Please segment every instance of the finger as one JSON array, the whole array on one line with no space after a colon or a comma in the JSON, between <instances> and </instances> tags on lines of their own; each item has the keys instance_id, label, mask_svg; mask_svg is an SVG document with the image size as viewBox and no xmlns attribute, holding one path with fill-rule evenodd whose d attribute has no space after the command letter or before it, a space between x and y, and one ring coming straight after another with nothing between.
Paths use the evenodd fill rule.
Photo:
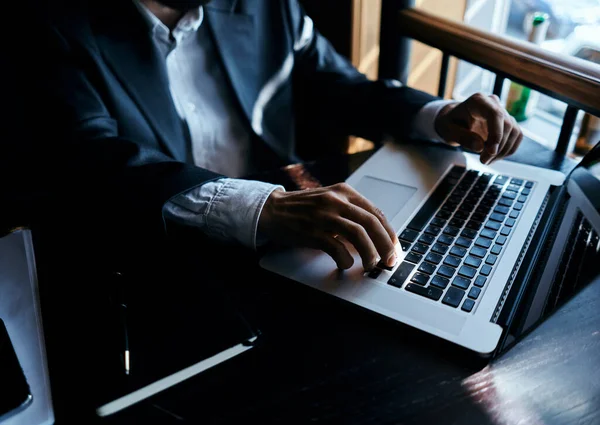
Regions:
<instances>
[{"instance_id":1,"label":"finger","mask_svg":"<svg viewBox=\"0 0 600 425\"><path fill-rule=\"evenodd\" d=\"M473 95L470 99L470 104L469 108L472 115L479 115L486 119L488 130L488 136L485 145L484 151L481 156L482 163L486 163L490 161L492 157L498 153L500 144L503 138L504 120L504 114L501 105L492 98L482 95Z\"/></svg>"},{"instance_id":2,"label":"finger","mask_svg":"<svg viewBox=\"0 0 600 425\"><path fill-rule=\"evenodd\" d=\"M502 140L498 154L492 160L500 159L506 156L512 147L512 142L515 141L510 138L515 136L514 129L515 131L515 126L512 117L508 116L505 118L504 133L503 140Z\"/></svg>"},{"instance_id":3,"label":"finger","mask_svg":"<svg viewBox=\"0 0 600 425\"><path fill-rule=\"evenodd\" d=\"M313 247L321 250L330 256L335 261L338 268L341 269L348 269L353 266L354 261L353 257L344 243L338 239L337 235L324 235L318 238L317 238Z\"/></svg>"},{"instance_id":4,"label":"finger","mask_svg":"<svg viewBox=\"0 0 600 425\"><path fill-rule=\"evenodd\" d=\"M371 270L378 262L380 257L376 248L365 228L360 224L352 220L342 217L338 217L333 224L334 231L339 234L351 244L352 244L360 256L365 270Z\"/></svg>"},{"instance_id":5,"label":"finger","mask_svg":"<svg viewBox=\"0 0 600 425\"><path fill-rule=\"evenodd\" d=\"M362 195L352 187L348 186L348 200L355 205L357 205L376 217L384 228L393 244L396 244L398 241L396 233L382 211L378 208L369 200Z\"/></svg>"},{"instance_id":6,"label":"finger","mask_svg":"<svg viewBox=\"0 0 600 425\"><path fill-rule=\"evenodd\" d=\"M376 250L379 255L388 266L393 266L396 261L395 243L385 228L376 216L368 211L358 206L350 204L346 211L342 213L343 216L362 226L366 231Z\"/></svg>"},{"instance_id":7,"label":"finger","mask_svg":"<svg viewBox=\"0 0 600 425\"><path fill-rule=\"evenodd\" d=\"M478 153L482 152L484 147L484 141L480 135L474 132L468 130L456 125L450 125L448 131L449 136L450 134L450 140L458 143L462 147L472 151Z\"/></svg>"},{"instance_id":8,"label":"finger","mask_svg":"<svg viewBox=\"0 0 600 425\"><path fill-rule=\"evenodd\" d=\"M510 156L514 154L518 149L522 141L524 136L522 131L519 127L518 130L517 135L513 145L510 152L509 152L507 156Z\"/></svg>"}]
</instances>

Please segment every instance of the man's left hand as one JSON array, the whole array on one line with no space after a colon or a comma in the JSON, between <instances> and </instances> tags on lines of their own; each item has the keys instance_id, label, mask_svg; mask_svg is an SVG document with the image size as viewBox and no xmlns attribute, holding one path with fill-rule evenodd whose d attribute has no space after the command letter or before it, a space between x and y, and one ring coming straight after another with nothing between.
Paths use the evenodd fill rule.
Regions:
<instances>
[{"instance_id":1,"label":"man's left hand","mask_svg":"<svg viewBox=\"0 0 600 425\"><path fill-rule=\"evenodd\" d=\"M457 143L463 147L480 154L481 163L488 164L496 160L513 154L519 146L523 138L523 134L517 122L506 110L502 105L497 95L488 96L480 93L476 93L463 102L451 104L444 107L437 116L434 124L437 132L446 142Z\"/></svg>"}]
</instances>

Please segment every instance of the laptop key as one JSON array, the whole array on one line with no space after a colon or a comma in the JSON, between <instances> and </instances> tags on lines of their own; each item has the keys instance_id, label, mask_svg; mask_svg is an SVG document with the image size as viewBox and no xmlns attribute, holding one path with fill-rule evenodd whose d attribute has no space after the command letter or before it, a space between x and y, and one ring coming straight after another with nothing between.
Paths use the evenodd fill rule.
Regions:
<instances>
[{"instance_id":1,"label":"laptop key","mask_svg":"<svg viewBox=\"0 0 600 425\"><path fill-rule=\"evenodd\" d=\"M471 281L470 280L460 276L458 276L452 281L452 285L462 289L467 289L470 285Z\"/></svg>"},{"instance_id":2,"label":"laptop key","mask_svg":"<svg viewBox=\"0 0 600 425\"><path fill-rule=\"evenodd\" d=\"M413 242L418 238L419 234L419 232L410 229L406 229L399 235L399 239L403 239L407 241L412 243Z\"/></svg>"},{"instance_id":3,"label":"laptop key","mask_svg":"<svg viewBox=\"0 0 600 425\"><path fill-rule=\"evenodd\" d=\"M431 285L432 285L439 288L444 289L448 286L449 282L449 279L444 277L437 274L432 278Z\"/></svg>"},{"instance_id":4,"label":"laptop key","mask_svg":"<svg viewBox=\"0 0 600 425\"><path fill-rule=\"evenodd\" d=\"M417 253L424 254L427 252L428 248L428 246L420 243L416 243L413 247L413 251L416 251Z\"/></svg>"},{"instance_id":5,"label":"laptop key","mask_svg":"<svg viewBox=\"0 0 600 425\"><path fill-rule=\"evenodd\" d=\"M461 259L452 255L448 255L444 260L444 264L455 268L459 266L461 262Z\"/></svg>"},{"instance_id":6,"label":"laptop key","mask_svg":"<svg viewBox=\"0 0 600 425\"><path fill-rule=\"evenodd\" d=\"M401 288L404 283L416 265L403 261L393 274L391 278L388 280L388 284L396 287Z\"/></svg>"},{"instance_id":7,"label":"laptop key","mask_svg":"<svg viewBox=\"0 0 600 425\"><path fill-rule=\"evenodd\" d=\"M482 259L474 256L473 255L469 255L465 260L465 264L472 267L477 268L481 265L482 261Z\"/></svg>"},{"instance_id":8,"label":"laptop key","mask_svg":"<svg viewBox=\"0 0 600 425\"><path fill-rule=\"evenodd\" d=\"M474 277L477 271L477 270L469 266L463 265L459 270L459 275L466 277L470 279Z\"/></svg>"},{"instance_id":9,"label":"laptop key","mask_svg":"<svg viewBox=\"0 0 600 425\"><path fill-rule=\"evenodd\" d=\"M466 312L471 312L475 304L475 302L471 299L467 298L463 303L461 310L465 311Z\"/></svg>"},{"instance_id":10,"label":"laptop key","mask_svg":"<svg viewBox=\"0 0 600 425\"><path fill-rule=\"evenodd\" d=\"M406 255L405 260L413 263L418 264L421 260L423 257L422 255L415 252L411 252Z\"/></svg>"},{"instance_id":11,"label":"laptop key","mask_svg":"<svg viewBox=\"0 0 600 425\"><path fill-rule=\"evenodd\" d=\"M502 235L497 237L496 242L499 245L504 245L506 243L507 239L507 237Z\"/></svg>"},{"instance_id":12,"label":"laptop key","mask_svg":"<svg viewBox=\"0 0 600 425\"><path fill-rule=\"evenodd\" d=\"M511 199L512 200L516 199L517 195L515 192L507 191L509 192L504 192L502 195L503 198Z\"/></svg>"},{"instance_id":13,"label":"laptop key","mask_svg":"<svg viewBox=\"0 0 600 425\"><path fill-rule=\"evenodd\" d=\"M470 214L466 212L462 211L457 211L454 216L455 217L461 219L466 219L468 218Z\"/></svg>"},{"instance_id":14,"label":"laptop key","mask_svg":"<svg viewBox=\"0 0 600 425\"><path fill-rule=\"evenodd\" d=\"M442 300L442 303L450 306L455 308L459 306L466 292L456 287L451 286L446 293Z\"/></svg>"},{"instance_id":15,"label":"laptop key","mask_svg":"<svg viewBox=\"0 0 600 425\"><path fill-rule=\"evenodd\" d=\"M501 223L504 221L505 217L504 215L496 213L492 213L489 218L490 218L490 220L496 221Z\"/></svg>"},{"instance_id":16,"label":"laptop key","mask_svg":"<svg viewBox=\"0 0 600 425\"><path fill-rule=\"evenodd\" d=\"M480 273L484 276L489 276L490 272L491 274L492 267L489 265L485 265L481 268Z\"/></svg>"},{"instance_id":17,"label":"laptop key","mask_svg":"<svg viewBox=\"0 0 600 425\"><path fill-rule=\"evenodd\" d=\"M425 261L427 261L434 264L438 264L442 261L443 257L443 256L433 252L431 252L425 257Z\"/></svg>"},{"instance_id":18,"label":"laptop key","mask_svg":"<svg viewBox=\"0 0 600 425\"><path fill-rule=\"evenodd\" d=\"M425 286L429 280L429 276L421 273L415 273L411 279L411 282L414 282L419 284Z\"/></svg>"},{"instance_id":19,"label":"laptop key","mask_svg":"<svg viewBox=\"0 0 600 425\"><path fill-rule=\"evenodd\" d=\"M434 217L431 221L430 224L438 227L444 227L447 221L438 217Z\"/></svg>"},{"instance_id":20,"label":"laptop key","mask_svg":"<svg viewBox=\"0 0 600 425\"><path fill-rule=\"evenodd\" d=\"M432 251L442 255L446 253L448 249L448 246L440 243L437 243L432 247Z\"/></svg>"},{"instance_id":21,"label":"laptop key","mask_svg":"<svg viewBox=\"0 0 600 425\"><path fill-rule=\"evenodd\" d=\"M399 240L402 250L403 251L405 252L409 250L411 245L412 244L407 241Z\"/></svg>"},{"instance_id":22,"label":"laptop key","mask_svg":"<svg viewBox=\"0 0 600 425\"><path fill-rule=\"evenodd\" d=\"M437 267L433 264L425 262L424 262L419 266L418 271L419 271L430 275L434 273L436 268Z\"/></svg>"},{"instance_id":23,"label":"laptop key","mask_svg":"<svg viewBox=\"0 0 600 425\"><path fill-rule=\"evenodd\" d=\"M481 228L482 223L479 221L473 220L469 220L471 221L467 222L466 227L467 228L477 231Z\"/></svg>"},{"instance_id":24,"label":"laptop key","mask_svg":"<svg viewBox=\"0 0 600 425\"><path fill-rule=\"evenodd\" d=\"M522 179L514 178L511 180L511 184L519 186L523 185L524 181Z\"/></svg>"},{"instance_id":25,"label":"laptop key","mask_svg":"<svg viewBox=\"0 0 600 425\"><path fill-rule=\"evenodd\" d=\"M494 239L496 236L497 232L490 229L483 229L480 234L480 236L490 239Z\"/></svg>"},{"instance_id":26,"label":"laptop key","mask_svg":"<svg viewBox=\"0 0 600 425\"><path fill-rule=\"evenodd\" d=\"M456 241L456 245L461 246L466 248L470 247L470 246L472 242L470 239L465 238L461 236Z\"/></svg>"},{"instance_id":27,"label":"laptop key","mask_svg":"<svg viewBox=\"0 0 600 425\"><path fill-rule=\"evenodd\" d=\"M502 198L498 201L498 205L507 207L511 207L513 203L513 201L509 199L506 198Z\"/></svg>"},{"instance_id":28,"label":"laptop key","mask_svg":"<svg viewBox=\"0 0 600 425\"><path fill-rule=\"evenodd\" d=\"M527 200L527 196L522 195L518 197L517 200L518 203L523 203Z\"/></svg>"},{"instance_id":29,"label":"laptop key","mask_svg":"<svg viewBox=\"0 0 600 425\"><path fill-rule=\"evenodd\" d=\"M480 237L475 241L475 245L481 247L485 248L489 248L491 246L492 242L492 240L485 238Z\"/></svg>"},{"instance_id":30,"label":"laptop key","mask_svg":"<svg viewBox=\"0 0 600 425\"><path fill-rule=\"evenodd\" d=\"M516 203L513 207L514 210L521 211L523 207L523 203Z\"/></svg>"},{"instance_id":31,"label":"laptop key","mask_svg":"<svg viewBox=\"0 0 600 425\"><path fill-rule=\"evenodd\" d=\"M460 231L460 229L456 227L451 226L447 226L444 230L444 234L448 235L453 236L453 237L458 235Z\"/></svg>"},{"instance_id":32,"label":"laptop key","mask_svg":"<svg viewBox=\"0 0 600 425\"><path fill-rule=\"evenodd\" d=\"M513 227L516 222L516 220L512 218L510 218L506 220L505 225L509 227Z\"/></svg>"},{"instance_id":33,"label":"laptop key","mask_svg":"<svg viewBox=\"0 0 600 425\"><path fill-rule=\"evenodd\" d=\"M531 190L527 188L523 188L525 189L522 189L521 193L522 195L527 196L530 194Z\"/></svg>"},{"instance_id":34,"label":"laptop key","mask_svg":"<svg viewBox=\"0 0 600 425\"><path fill-rule=\"evenodd\" d=\"M368 273L368 277L371 278L376 278L381 274L382 270L379 268L374 268Z\"/></svg>"},{"instance_id":35,"label":"laptop key","mask_svg":"<svg viewBox=\"0 0 600 425\"><path fill-rule=\"evenodd\" d=\"M514 210L510 212L509 217L513 219L519 218L518 217L520 213L519 211L515 210Z\"/></svg>"},{"instance_id":36,"label":"laptop key","mask_svg":"<svg viewBox=\"0 0 600 425\"><path fill-rule=\"evenodd\" d=\"M512 228L504 226L506 227L503 227L501 231L500 230L501 235L506 236L510 235L511 229Z\"/></svg>"},{"instance_id":37,"label":"laptop key","mask_svg":"<svg viewBox=\"0 0 600 425\"><path fill-rule=\"evenodd\" d=\"M435 240L435 237L431 236L433 235L426 234L424 234L420 236L418 240L419 242L427 245L431 245Z\"/></svg>"},{"instance_id":38,"label":"laptop key","mask_svg":"<svg viewBox=\"0 0 600 425\"><path fill-rule=\"evenodd\" d=\"M491 254L486 258L485 263L489 265L493 265L495 264L497 260L497 256L492 254Z\"/></svg>"},{"instance_id":39,"label":"laptop key","mask_svg":"<svg viewBox=\"0 0 600 425\"><path fill-rule=\"evenodd\" d=\"M509 213L510 209L508 207L499 205L494 208L494 212L496 213L505 215Z\"/></svg>"},{"instance_id":40,"label":"laptop key","mask_svg":"<svg viewBox=\"0 0 600 425\"><path fill-rule=\"evenodd\" d=\"M441 228L431 225L425 229L425 233L435 236L436 236L441 232Z\"/></svg>"},{"instance_id":41,"label":"laptop key","mask_svg":"<svg viewBox=\"0 0 600 425\"><path fill-rule=\"evenodd\" d=\"M502 246L498 244L496 244L492 247L491 252L492 254L497 255L501 252L502 248Z\"/></svg>"},{"instance_id":42,"label":"laptop key","mask_svg":"<svg viewBox=\"0 0 600 425\"><path fill-rule=\"evenodd\" d=\"M467 251L466 249L458 246L453 246L450 251L450 255L451 254L458 257L463 257L466 255Z\"/></svg>"},{"instance_id":43,"label":"laptop key","mask_svg":"<svg viewBox=\"0 0 600 425\"><path fill-rule=\"evenodd\" d=\"M450 218L452 215L452 213L447 211L441 210L436 215L436 217L446 220Z\"/></svg>"},{"instance_id":44,"label":"laptop key","mask_svg":"<svg viewBox=\"0 0 600 425\"><path fill-rule=\"evenodd\" d=\"M481 290L479 287L474 286L469 290L468 297L473 299L477 299L479 297Z\"/></svg>"},{"instance_id":45,"label":"laptop key","mask_svg":"<svg viewBox=\"0 0 600 425\"><path fill-rule=\"evenodd\" d=\"M456 218L454 218L450 220L449 225L455 227L460 228L465 224L465 220L460 219Z\"/></svg>"},{"instance_id":46,"label":"laptop key","mask_svg":"<svg viewBox=\"0 0 600 425\"><path fill-rule=\"evenodd\" d=\"M475 286L480 288L484 286L486 282L487 278L481 275L479 275L476 279L474 283Z\"/></svg>"},{"instance_id":47,"label":"laptop key","mask_svg":"<svg viewBox=\"0 0 600 425\"><path fill-rule=\"evenodd\" d=\"M413 218L407 227L411 229L419 231L423 230L431 217L433 216L449 193L451 192L454 186L448 182L450 177L445 177L443 181L438 186ZM451 214L446 217L442 216L438 212L438 217L444 219L448 219Z\"/></svg>"},{"instance_id":48,"label":"laptop key","mask_svg":"<svg viewBox=\"0 0 600 425\"><path fill-rule=\"evenodd\" d=\"M509 177L501 175L501 176L496 177L496 178L494 181L495 184L504 185L509 179Z\"/></svg>"},{"instance_id":49,"label":"laptop key","mask_svg":"<svg viewBox=\"0 0 600 425\"><path fill-rule=\"evenodd\" d=\"M438 242L439 242L446 245L452 245L452 244L454 241L454 237L452 237L448 235L443 234L438 237Z\"/></svg>"},{"instance_id":50,"label":"laptop key","mask_svg":"<svg viewBox=\"0 0 600 425\"><path fill-rule=\"evenodd\" d=\"M447 265L443 265L439 268L438 273L439 275L449 278L453 276L455 272L455 269L451 267L445 266Z\"/></svg>"},{"instance_id":51,"label":"laptop key","mask_svg":"<svg viewBox=\"0 0 600 425\"><path fill-rule=\"evenodd\" d=\"M530 181L529 181L525 183L525 188L532 188L534 183Z\"/></svg>"},{"instance_id":52,"label":"laptop key","mask_svg":"<svg viewBox=\"0 0 600 425\"><path fill-rule=\"evenodd\" d=\"M461 233L461 236L471 239L474 239L477 235L477 231L476 231L472 229L465 228Z\"/></svg>"},{"instance_id":53,"label":"laptop key","mask_svg":"<svg viewBox=\"0 0 600 425\"><path fill-rule=\"evenodd\" d=\"M479 247L476 246L471 249L470 254L481 258L485 257L487 254L487 250L483 248Z\"/></svg>"},{"instance_id":54,"label":"laptop key","mask_svg":"<svg viewBox=\"0 0 600 425\"><path fill-rule=\"evenodd\" d=\"M413 283L410 283L406 285L405 289L410 292L423 296L432 300L437 301L441 298L443 292L442 290L432 286L426 287L421 286Z\"/></svg>"},{"instance_id":55,"label":"laptop key","mask_svg":"<svg viewBox=\"0 0 600 425\"><path fill-rule=\"evenodd\" d=\"M501 225L501 223L494 221L489 221L485 224L485 228L491 229L497 231L500 229Z\"/></svg>"}]
</instances>

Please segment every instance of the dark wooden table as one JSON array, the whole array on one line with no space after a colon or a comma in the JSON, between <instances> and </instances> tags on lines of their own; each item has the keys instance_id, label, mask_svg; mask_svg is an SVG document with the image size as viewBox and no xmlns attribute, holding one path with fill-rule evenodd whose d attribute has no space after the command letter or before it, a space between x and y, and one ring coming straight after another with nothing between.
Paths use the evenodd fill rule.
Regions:
<instances>
[{"instance_id":1,"label":"dark wooden table","mask_svg":"<svg viewBox=\"0 0 600 425\"><path fill-rule=\"evenodd\" d=\"M252 255L245 259L232 252L217 268L235 263L236 276L227 283L251 319L258 323L263 333L263 343L250 351L123 412L98 422L109 424L241 424L438 424L517 425L600 424L600 281L591 284L508 352L490 361L404 325L390 321L298 284L272 275L258 268ZM342 180L372 153L364 152L291 166L259 177L285 184L288 188L327 184ZM575 164L527 140L512 160L568 172ZM74 394L60 388L55 394L58 423L93 423L87 404L74 402ZM51 347L56 358L69 351L68 347ZM51 380L63 379L54 368L50 361Z\"/></svg>"}]
</instances>

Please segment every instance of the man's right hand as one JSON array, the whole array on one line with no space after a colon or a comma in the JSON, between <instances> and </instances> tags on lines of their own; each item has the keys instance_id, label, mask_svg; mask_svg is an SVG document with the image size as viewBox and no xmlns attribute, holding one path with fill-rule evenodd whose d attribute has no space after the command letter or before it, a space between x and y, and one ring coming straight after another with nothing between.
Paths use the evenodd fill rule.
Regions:
<instances>
[{"instance_id":1,"label":"man's right hand","mask_svg":"<svg viewBox=\"0 0 600 425\"><path fill-rule=\"evenodd\" d=\"M391 267L396 263L395 246L398 242L395 232L381 211L368 200L346 183L340 183L327 187L287 192L280 190L273 191L265 203L259 219L258 228L259 232L274 242L288 246L298 246L319 249L331 256L340 269L348 269L353 265L354 260L349 248L348 243L359 253L365 270L371 270L381 259Z\"/></svg>"}]
</instances>

